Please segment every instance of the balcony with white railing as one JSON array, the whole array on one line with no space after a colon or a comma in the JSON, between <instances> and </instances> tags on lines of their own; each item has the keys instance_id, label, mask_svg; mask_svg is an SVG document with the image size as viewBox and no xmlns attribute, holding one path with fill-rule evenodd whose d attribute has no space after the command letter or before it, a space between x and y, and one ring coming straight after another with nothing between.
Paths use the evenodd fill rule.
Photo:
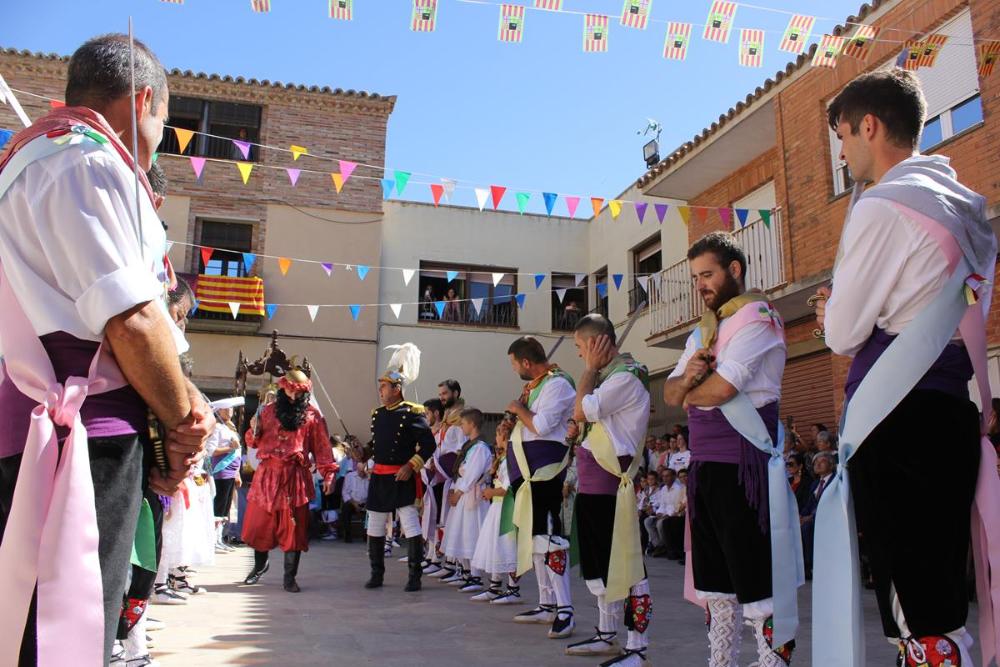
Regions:
<instances>
[{"instance_id":1,"label":"balcony with white railing","mask_svg":"<svg viewBox=\"0 0 1000 667\"><path fill-rule=\"evenodd\" d=\"M685 259L651 276L649 283L649 305L650 321L649 344L667 347L682 347L690 324L702 316L704 309L703 300L694 287L688 261ZM767 293L782 287L786 283L783 253L783 226L782 209L772 209L769 221L760 219L734 231L734 235L747 257L747 288Z\"/></svg>"}]
</instances>

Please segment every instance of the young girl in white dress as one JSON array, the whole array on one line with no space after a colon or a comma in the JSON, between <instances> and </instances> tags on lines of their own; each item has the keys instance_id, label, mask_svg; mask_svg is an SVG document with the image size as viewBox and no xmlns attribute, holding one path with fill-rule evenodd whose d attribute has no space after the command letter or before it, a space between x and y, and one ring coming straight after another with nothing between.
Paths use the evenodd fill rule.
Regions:
<instances>
[{"instance_id":1,"label":"young girl in white dress","mask_svg":"<svg viewBox=\"0 0 1000 667\"><path fill-rule=\"evenodd\" d=\"M461 592L477 593L483 590L481 572L470 565L488 507L482 496L486 478L493 459L492 448L480 439L480 430L483 419L483 413L476 409L468 409L462 412L460 426L467 440L463 446L456 461L457 475L449 493L448 501L452 509L449 513L442 547L445 555L461 564L464 573L462 578L447 584L458 587Z\"/></svg>"},{"instance_id":2,"label":"young girl in white dress","mask_svg":"<svg viewBox=\"0 0 1000 667\"><path fill-rule=\"evenodd\" d=\"M472 568L490 574L490 584L488 589L472 597L473 601L489 602L495 604L514 604L520 601L520 590L516 576L517 556L516 534L513 529L501 535L501 523L505 498L509 491L509 476L506 455L506 442L497 442L496 458L492 468L493 486L483 490L483 498L491 503L485 518L471 563ZM506 576L507 587L504 591L503 582Z\"/></svg>"}]
</instances>

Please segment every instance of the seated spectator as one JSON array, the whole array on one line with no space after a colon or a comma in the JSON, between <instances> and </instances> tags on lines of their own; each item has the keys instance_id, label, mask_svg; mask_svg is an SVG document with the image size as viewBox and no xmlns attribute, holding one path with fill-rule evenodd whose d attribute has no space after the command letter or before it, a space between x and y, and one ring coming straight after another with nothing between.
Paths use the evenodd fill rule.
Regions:
<instances>
[{"instance_id":1,"label":"seated spectator","mask_svg":"<svg viewBox=\"0 0 1000 667\"><path fill-rule=\"evenodd\" d=\"M688 450L687 439L686 435L682 433L676 436L675 440L677 449L670 457L668 467L675 472L689 467L690 463L691 452Z\"/></svg>"},{"instance_id":2,"label":"seated spectator","mask_svg":"<svg viewBox=\"0 0 1000 667\"><path fill-rule=\"evenodd\" d=\"M813 552L813 540L815 516L821 497L831 480L836 468L834 456L831 452L817 452L814 458L814 469L815 479L811 487L807 505L804 510L800 511L805 572L807 580L812 578Z\"/></svg>"},{"instance_id":3,"label":"seated spectator","mask_svg":"<svg viewBox=\"0 0 1000 667\"><path fill-rule=\"evenodd\" d=\"M344 543L353 543L352 532L352 520L355 515L364 512L367 500L369 481L369 475L362 450L358 448L353 448L350 453L352 462L351 471L345 476L342 490L341 509L341 524Z\"/></svg>"},{"instance_id":4,"label":"seated spectator","mask_svg":"<svg viewBox=\"0 0 1000 667\"><path fill-rule=\"evenodd\" d=\"M641 541L644 551L649 551L649 537L645 525L645 521L648 517L653 516L655 512L653 508L652 499L659 490L659 476L656 471L652 470L644 475L639 481L637 494L638 494L637 500L641 535Z\"/></svg>"},{"instance_id":5,"label":"seated spectator","mask_svg":"<svg viewBox=\"0 0 1000 667\"><path fill-rule=\"evenodd\" d=\"M666 468L661 477L662 485L656 495L651 499L654 514L646 518L643 523L649 536L650 544L653 548L653 556L664 556L676 561L683 557L684 517L686 506L686 487L678 482L674 470Z\"/></svg>"}]
</instances>

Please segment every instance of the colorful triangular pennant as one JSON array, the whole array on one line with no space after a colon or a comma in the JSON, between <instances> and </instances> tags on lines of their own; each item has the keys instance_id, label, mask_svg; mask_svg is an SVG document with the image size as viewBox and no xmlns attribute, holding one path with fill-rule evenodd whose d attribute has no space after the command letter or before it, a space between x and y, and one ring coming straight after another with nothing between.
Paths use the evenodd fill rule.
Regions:
<instances>
[{"instance_id":1,"label":"colorful triangular pennant","mask_svg":"<svg viewBox=\"0 0 1000 667\"><path fill-rule=\"evenodd\" d=\"M534 277L535 281L535 286L536 290L540 288L541 284L545 281L546 274L542 273L536 273Z\"/></svg>"},{"instance_id":2,"label":"colorful triangular pennant","mask_svg":"<svg viewBox=\"0 0 1000 667\"><path fill-rule=\"evenodd\" d=\"M391 196L395 185L395 181L392 179L386 178L381 179L381 183L383 191L383 198L388 200Z\"/></svg>"},{"instance_id":3,"label":"colorful triangular pennant","mask_svg":"<svg viewBox=\"0 0 1000 667\"><path fill-rule=\"evenodd\" d=\"M306 305L307 309L310 316L311 321L314 322L318 313L319 305Z\"/></svg>"},{"instance_id":4,"label":"colorful triangular pennant","mask_svg":"<svg viewBox=\"0 0 1000 667\"><path fill-rule=\"evenodd\" d=\"M669 208L669 204L654 204L654 209L659 222L661 224L663 223L665 216Z\"/></svg>"},{"instance_id":5,"label":"colorful triangular pennant","mask_svg":"<svg viewBox=\"0 0 1000 667\"><path fill-rule=\"evenodd\" d=\"M290 150L293 156L293 161L297 161L302 155L308 154L308 150L304 147L296 145L291 145Z\"/></svg>"},{"instance_id":6,"label":"colorful triangular pennant","mask_svg":"<svg viewBox=\"0 0 1000 667\"><path fill-rule=\"evenodd\" d=\"M207 268L215 249L204 247L201 250L201 255L203 267Z\"/></svg>"},{"instance_id":7,"label":"colorful triangular pennant","mask_svg":"<svg viewBox=\"0 0 1000 667\"><path fill-rule=\"evenodd\" d=\"M358 264L357 267L357 272L358 278L362 281L364 281L369 271L370 267L366 265L362 265Z\"/></svg>"},{"instance_id":8,"label":"colorful triangular pennant","mask_svg":"<svg viewBox=\"0 0 1000 667\"><path fill-rule=\"evenodd\" d=\"M458 271L446 271L446 276L448 284L449 283L453 281L457 278L458 274Z\"/></svg>"},{"instance_id":9,"label":"colorful triangular pennant","mask_svg":"<svg viewBox=\"0 0 1000 667\"><path fill-rule=\"evenodd\" d=\"M250 142L234 139L233 138L232 142L237 148L243 156L244 160L248 160L252 144Z\"/></svg>"},{"instance_id":10,"label":"colorful triangular pennant","mask_svg":"<svg viewBox=\"0 0 1000 667\"><path fill-rule=\"evenodd\" d=\"M595 197L591 197L592 208L595 218L599 216L603 206L604 200L603 198Z\"/></svg>"},{"instance_id":11,"label":"colorful triangular pennant","mask_svg":"<svg viewBox=\"0 0 1000 667\"><path fill-rule=\"evenodd\" d=\"M292 168L285 168L288 175L291 185L295 187L299 178L301 171L300 169Z\"/></svg>"},{"instance_id":12,"label":"colorful triangular pennant","mask_svg":"<svg viewBox=\"0 0 1000 667\"><path fill-rule=\"evenodd\" d=\"M523 215L526 209L528 202L530 198L530 193L524 192L516 192L516 197L519 214Z\"/></svg>"},{"instance_id":13,"label":"colorful triangular pennant","mask_svg":"<svg viewBox=\"0 0 1000 667\"><path fill-rule=\"evenodd\" d=\"M610 209L613 220L617 218L621 213L622 207L622 202L619 200L613 200L608 201L609 210Z\"/></svg>"},{"instance_id":14,"label":"colorful triangular pennant","mask_svg":"<svg viewBox=\"0 0 1000 667\"><path fill-rule=\"evenodd\" d=\"M440 184L430 184L430 189L432 193L432 197L433 201L435 207L438 207L441 199L444 193L444 186Z\"/></svg>"},{"instance_id":15,"label":"colorful triangular pennant","mask_svg":"<svg viewBox=\"0 0 1000 667\"><path fill-rule=\"evenodd\" d=\"M444 301L439 300L434 302L434 306L438 314L438 319L443 319L443 313L446 305Z\"/></svg>"},{"instance_id":16,"label":"colorful triangular pennant","mask_svg":"<svg viewBox=\"0 0 1000 667\"><path fill-rule=\"evenodd\" d=\"M278 308L278 304L265 304L265 310L268 320L272 319Z\"/></svg>"},{"instance_id":17,"label":"colorful triangular pennant","mask_svg":"<svg viewBox=\"0 0 1000 667\"><path fill-rule=\"evenodd\" d=\"M469 301L473 307L475 314L478 315L481 313L484 300L483 298L474 298Z\"/></svg>"},{"instance_id":18,"label":"colorful triangular pennant","mask_svg":"<svg viewBox=\"0 0 1000 667\"><path fill-rule=\"evenodd\" d=\"M504 273L498 273L494 272L492 275L493 286L496 287L503 279L505 275Z\"/></svg>"},{"instance_id":19,"label":"colorful triangular pennant","mask_svg":"<svg viewBox=\"0 0 1000 667\"><path fill-rule=\"evenodd\" d=\"M183 154L194 136L194 131L187 129L175 127L174 130L179 149L178 153Z\"/></svg>"},{"instance_id":20,"label":"colorful triangular pennant","mask_svg":"<svg viewBox=\"0 0 1000 667\"><path fill-rule=\"evenodd\" d=\"M251 274L253 266L256 260L256 254L252 253L246 252L242 254L243 262L246 273Z\"/></svg>"},{"instance_id":21,"label":"colorful triangular pennant","mask_svg":"<svg viewBox=\"0 0 1000 667\"><path fill-rule=\"evenodd\" d=\"M770 227L771 221L771 210L765 209L761 209L759 212L766 227Z\"/></svg>"},{"instance_id":22,"label":"colorful triangular pennant","mask_svg":"<svg viewBox=\"0 0 1000 667\"><path fill-rule=\"evenodd\" d=\"M390 307L396 319L398 320L400 316L402 304L390 304Z\"/></svg>"},{"instance_id":23,"label":"colorful triangular pennant","mask_svg":"<svg viewBox=\"0 0 1000 667\"><path fill-rule=\"evenodd\" d=\"M488 200L490 193L488 189L484 188L475 188L474 190L479 210L483 211L486 204Z\"/></svg>"},{"instance_id":24,"label":"colorful triangular pennant","mask_svg":"<svg viewBox=\"0 0 1000 667\"><path fill-rule=\"evenodd\" d=\"M612 278L615 284L616 290L620 290L623 279L623 274L612 274Z\"/></svg>"},{"instance_id":25,"label":"colorful triangular pennant","mask_svg":"<svg viewBox=\"0 0 1000 667\"><path fill-rule=\"evenodd\" d=\"M402 276L404 281L404 285L408 285L412 279L415 274L415 269L402 269Z\"/></svg>"},{"instance_id":26,"label":"colorful triangular pennant","mask_svg":"<svg viewBox=\"0 0 1000 667\"><path fill-rule=\"evenodd\" d=\"M330 173L337 193L340 193L342 189L344 184L344 180L342 175L338 173Z\"/></svg>"},{"instance_id":27,"label":"colorful triangular pennant","mask_svg":"<svg viewBox=\"0 0 1000 667\"><path fill-rule=\"evenodd\" d=\"M411 176L411 172L396 170L394 172L396 191L399 196L402 196L408 182Z\"/></svg>"},{"instance_id":28,"label":"colorful triangular pennant","mask_svg":"<svg viewBox=\"0 0 1000 667\"><path fill-rule=\"evenodd\" d=\"M691 211L690 207L686 206L678 206L677 209L685 225L688 225L690 221Z\"/></svg>"},{"instance_id":29,"label":"colorful triangular pennant","mask_svg":"<svg viewBox=\"0 0 1000 667\"><path fill-rule=\"evenodd\" d=\"M637 218L640 224L642 224L644 220L644 217L648 207L648 203L644 202L634 202L634 206Z\"/></svg>"},{"instance_id":30,"label":"colorful triangular pennant","mask_svg":"<svg viewBox=\"0 0 1000 667\"><path fill-rule=\"evenodd\" d=\"M526 299L526 295L520 293L515 295L515 299L518 305L519 309L523 309L525 304Z\"/></svg>"},{"instance_id":31,"label":"colorful triangular pennant","mask_svg":"<svg viewBox=\"0 0 1000 667\"><path fill-rule=\"evenodd\" d=\"M254 165L248 162L237 162L236 165L240 173L244 184L246 185L253 169Z\"/></svg>"},{"instance_id":32,"label":"colorful triangular pennant","mask_svg":"<svg viewBox=\"0 0 1000 667\"><path fill-rule=\"evenodd\" d=\"M564 300L568 290L564 288L560 289L556 289L556 293L560 303L563 303Z\"/></svg>"},{"instance_id":33,"label":"colorful triangular pennant","mask_svg":"<svg viewBox=\"0 0 1000 667\"><path fill-rule=\"evenodd\" d=\"M565 196L568 214L570 218L574 217L578 207L581 198L577 196Z\"/></svg>"},{"instance_id":34,"label":"colorful triangular pennant","mask_svg":"<svg viewBox=\"0 0 1000 667\"><path fill-rule=\"evenodd\" d=\"M600 298L604 299L607 295L608 289L607 283L598 283L596 287L597 292Z\"/></svg>"},{"instance_id":35,"label":"colorful triangular pennant","mask_svg":"<svg viewBox=\"0 0 1000 667\"><path fill-rule=\"evenodd\" d=\"M740 227L742 228L746 226L747 221L749 213L749 209L735 209L737 218L739 222Z\"/></svg>"},{"instance_id":36,"label":"colorful triangular pennant","mask_svg":"<svg viewBox=\"0 0 1000 667\"><path fill-rule=\"evenodd\" d=\"M345 184L352 175L358 165L354 162L343 160L339 160L339 170L343 177Z\"/></svg>"},{"instance_id":37,"label":"colorful triangular pennant","mask_svg":"<svg viewBox=\"0 0 1000 667\"><path fill-rule=\"evenodd\" d=\"M238 302L229 302L228 305L232 314L234 320L236 319L239 313L240 308L241 304Z\"/></svg>"},{"instance_id":38,"label":"colorful triangular pennant","mask_svg":"<svg viewBox=\"0 0 1000 667\"><path fill-rule=\"evenodd\" d=\"M325 271L327 276L331 276L335 266L331 263L321 262L321 268Z\"/></svg>"},{"instance_id":39,"label":"colorful triangular pennant","mask_svg":"<svg viewBox=\"0 0 1000 667\"><path fill-rule=\"evenodd\" d=\"M492 185L490 189L494 210L497 210L502 199L506 191L506 187L497 185Z\"/></svg>"},{"instance_id":40,"label":"colorful triangular pennant","mask_svg":"<svg viewBox=\"0 0 1000 667\"><path fill-rule=\"evenodd\" d=\"M292 259L284 257L279 257L278 260L279 268L283 276L287 274L292 264Z\"/></svg>"},{"instance_id":41,"label":"colorful triangular pennant","mask_svg":"<svg viewBox=\"0 0 1000 667\"><path fill-rule=\"evenodd\" d=\"M196 176L196 179L200 180L201 179L206 162L206 158L198 157L190 157L189 159L192 168Z\"/></svg>"},{"instance_id":42,"label":"colorful triangular pennant","mask_svg":"<svg viewBox=\"0 0 1000 667\"><path fill-rule=\"evenodd\" d=\"M555 193L543 192L543 197L548 217L551 216L556 202L559 196Z\"/></svg>"},{"instance_id":43,"label":"colorful triangular pennant","mask_svg":"<svg viewBox=\"0 0 1000 667\"><path fill-rule=\"evenodd\" d=\"M349 306L353 321L358 321L360 313L363 306L356 304Z\"/></svg>"},{"instance_id":44,"label":"colorful triangular pennant","mask_svg":"<svg viewBox=\"0 0 1000 667\"><path fill-rule=\"evenodd\" d=\"M733 211L729 208L719 208L718 211L719 216L722 221L725 228L729 230L732 226L732 215Z\"/></svg>"}]
</instances>

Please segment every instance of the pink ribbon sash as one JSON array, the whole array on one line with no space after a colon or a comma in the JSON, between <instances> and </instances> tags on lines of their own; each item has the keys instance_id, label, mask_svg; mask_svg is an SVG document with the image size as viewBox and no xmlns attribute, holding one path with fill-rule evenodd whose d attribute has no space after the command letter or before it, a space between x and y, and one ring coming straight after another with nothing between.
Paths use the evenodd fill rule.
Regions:
<instances>
[{"instance_id":1,"label":"pink ribbon sash","mask_svg":"<svg viewBox=\"0 0 1000 667\"><path fill-rule=\"evenodd\" d=\"M90 367L88 378L69 377L63 385L57 382L51 362L0 267L0 310L6 314L0 336L8 378L23 393L39 403L32 413L12 504L0 551L0 627L6 628L7 640L0 642L0 665L17 665L21 642L15 640L26 622L32 595L37 584L38 666L45 667L74 664L97 667L104 664L104 614L102 581L98 553L98 534L86 430L80 418L80 408L88 395L111 391L127 384L113 358L102 344ZM60 456L56 426L70 428Z\"/></svg>"}]
</instances>

